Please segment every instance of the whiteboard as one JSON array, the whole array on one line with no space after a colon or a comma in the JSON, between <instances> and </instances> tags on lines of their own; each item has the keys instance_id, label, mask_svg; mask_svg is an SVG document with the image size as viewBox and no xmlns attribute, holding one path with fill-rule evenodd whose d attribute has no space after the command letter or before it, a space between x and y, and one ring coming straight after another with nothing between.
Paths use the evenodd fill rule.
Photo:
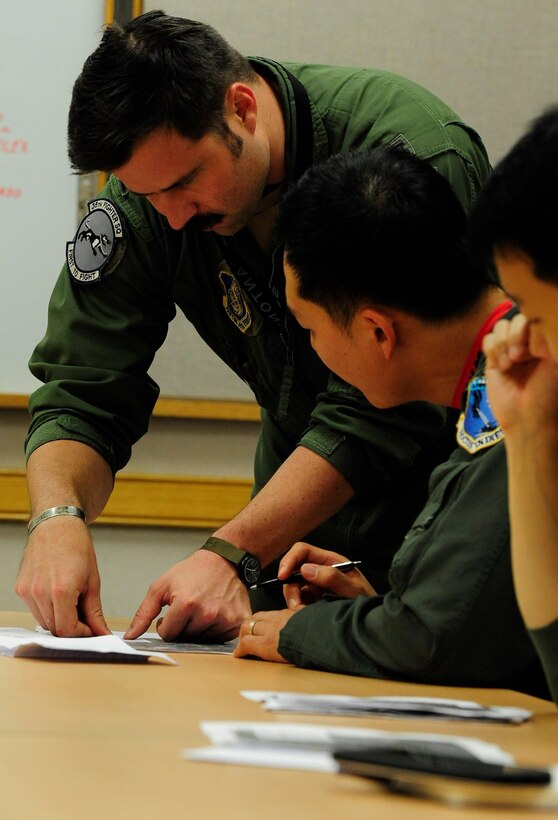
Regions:
<instances>
[{"instance_id":1,"label":"whiteboard","mask_svg":"<svg viewBox=\"0 0 558 820\"><path fill-rule=\"evenodd\" d=\"M28 371L27 363L33 348L45 331L47 302L64 259L65 244L75 233L78 206L77 177L72 175L66 153L66 123L72 87L86 57L97 46L104 17L104 0L28 0L24 3L0 0L0 277L2 297L0 301L0 393L29 393L39 384Z\"/></svg>"},{"instance_id":2,"label":"whiteboard","mask_svg":"<svg viewBox=\"0 0 558 820\"><path fill-rule=\"evenodd\" d=\"M105 0L29 0L23 4L8 0L0 0L0 274L2 286L0 305L0 394L29 394L40 384L28 370L28 360L35 346L46 330L47 306L54 283L64 262L66 242L73 239L78 221L78 177L72 174L66 152L66 127L72 87L86 58L98 46L104 20ZM165 396L247 400L254 398L248 387L214 355L180 313L171 326L167 343L156 359L151 372Z\"/></svg>"},{"instance_id":3,"label":"whiteboard","mask_svg":"<svg viewBox=\"0 0 558 820\"><path fill-rule=\"evenodd\" d=\"M98 45L104 18L104 0L30 0L22 5L9 0L0 0L0 206L0 393L29 394L40 384L29 372L27 363L34 348L46 330L47 306L54 283L64 262L66 242L73 239L78 221L78 177L71 172L66 152L66 126L73 84L86 58ZM168 342L155 361L151 374L159 384L163 395L172 396L223 399L252 399L252 392L215 355L201 340L180 314L171 326Z\"/></svg>"},{"instance_id":4,"label":"whiteboard","mask_svg":"<svg viewBox=\"0 0 558 820\"><path fill-rule=\"evenodd\" d=\"M155 358L150 374L161 388L161 395L165 397L191 398L216 400L253 401L254 395L250 388L229 368L216 355L198 335L196 330L185 318L181 311L177 308L177 316L170 325L167 339Z\"/></svg>"},{"instance_id":5,"label":"whiteboard","mask_svg":"<svg viewBox=\"0 0 558 820\"><path fill-rule=\"evenodd\" d=\"M218 0L144 0L144 10L163 7L167 12L213 23L240 51L276 58L376 66L399 72L419 82L441 96L481 133L495 162L524 129L530 118L556 99L558 8L557 0L537 0L535 15L533 0L387 0L312 0L304 4L296 0L236 0L232 15L231 4ZM66 155L66 123L72 85L84 61L99 42L104 13L104 0L29 0L23 5L13 0L0 0L0 280L2 287L0 303L0 393L30 393L37 385L26 365L33 348L45 331L47 302L64 258L66 241L73 238L77 223L77 178L71 175ZM252 399L251 391L201 341L180 313L171 326L168 340L158 354L151 371L163 395L189 398Z\"/></svg>"}]
</instances>

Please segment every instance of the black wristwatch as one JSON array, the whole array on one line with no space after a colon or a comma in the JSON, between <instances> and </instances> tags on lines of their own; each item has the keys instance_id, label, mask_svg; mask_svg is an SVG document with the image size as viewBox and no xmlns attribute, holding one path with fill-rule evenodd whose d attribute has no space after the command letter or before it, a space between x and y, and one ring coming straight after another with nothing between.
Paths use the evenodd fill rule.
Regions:
<instances>
[{"instance_id":1,"label":"black wristwatch","mask_svg":"<svg viewBox=\"0 0 558 820\"><path fill-rule=\"evenodd\" d=\"M217 554L234 564L236 567L239 579L248 587L257 583L260 577L262 569L261 564L258 558L250 553L236 547L225 540L215 537L210 537L201 548L208 550Z\"/></svg>"}]
</instances>

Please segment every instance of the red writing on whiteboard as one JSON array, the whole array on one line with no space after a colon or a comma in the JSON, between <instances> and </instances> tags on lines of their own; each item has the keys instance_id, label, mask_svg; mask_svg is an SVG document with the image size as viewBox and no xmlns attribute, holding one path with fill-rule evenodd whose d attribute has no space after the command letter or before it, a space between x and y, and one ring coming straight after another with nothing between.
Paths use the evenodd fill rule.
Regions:
<instances>
[{"instance_id":1,"label":"red writing on whiteboard","mask_svg":"<svg viewBox=\"0 0 558 820\"><path fill-rule=\"evenodd\" d=\"M28 153L28 147L26 141L20 139L8 140L0 138L0 153L11 154L19 154Z\"/></svg>"},{"instance_id":2,"label":"red writing on whiteboard","mask_svg":"<svg viewBox=\"0 0 558 820\"><path fill-rule=\"evenodd\" d=\"M5 197L15 199L20 198L23 192L20 188L6 187L0 186L0 197Z\"/></svg>"},{"instance_id":3,"label":"red writing on whiteboard","mask_svg":"<svg viewBox=\"0 0 558 820\"><path fill-rule=\"evenodd\" d=\"M28 154L28 144L26 140L17 138L13 138L9 136L11 132L10 128L2 123L4 116L1 112L0 115L0 153L11 154Z\"/></svg>"}]
</instances>

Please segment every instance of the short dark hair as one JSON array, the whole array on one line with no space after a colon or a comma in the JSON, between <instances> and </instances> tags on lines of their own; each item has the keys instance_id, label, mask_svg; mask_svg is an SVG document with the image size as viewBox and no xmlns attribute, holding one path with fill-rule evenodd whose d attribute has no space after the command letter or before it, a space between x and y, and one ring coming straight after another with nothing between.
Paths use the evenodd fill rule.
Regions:
<instances>
[{"instance_id":1,"label":"short dark hair","mask_svg":"<svg viewBox=\"0 0 558 820\"><path fill-rule=\"evenodd\" d=\"M278 241L283 243L286 259L295 272L300 296L323 307L338 324L347 328L359 306L368 302L400 309L427 321L436 322L451 318L466 311L491 283L487 273L472 266L466 243L466 216L449 183L428 164L402 148L384 146L335 155L308 170L285 196L281 205L276 232Z\"/></svg>"},{"instance_id":2,"label":"short dark hair","mask_svg":"<svg viewBox=\"0 0 558 820\"><path fill-rule=\"evenodd\" d=\"M158 128L174 129L182 136L196 140L213 131L220 134L232 144L235 140L224 119L225 90L235 81L257 81L257 75L247 59L234 49L210 26L203 23L167 15L160 11L152 11L137 17L123 27L116 23L106 27L100 45L87 59L73 89L68 125L68 151L72 167L81 173L96 170L110 171L127 162L138 143Z\"/></svg>"},{"instance_id":3,"label":"short dark hair","mask_svg":"<svg viewBox=\"0 0 558 820\"><path fill-rule=\"evenodd\" d=\"M558 284L558 249L556 245L556 235L558 223L558 105L548 109L533 121L527 131L497 165L480 196L471 218L471 241L478 258L491 261L495 250L505 255L527 254L533 262L535 275L540 279Z\"/></svg>"}]
</instances>

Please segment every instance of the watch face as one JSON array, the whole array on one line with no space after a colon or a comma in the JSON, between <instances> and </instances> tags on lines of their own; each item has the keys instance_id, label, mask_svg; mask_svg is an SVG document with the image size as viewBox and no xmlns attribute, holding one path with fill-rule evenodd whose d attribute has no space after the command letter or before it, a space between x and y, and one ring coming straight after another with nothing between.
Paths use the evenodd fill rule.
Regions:
<instances>
[{"instance_id":1,"label":"watch face","mask_svg":"<svg viewBox=\"0 0 558 820\"><path fill-rule=\"evenodd\" d=\"M238 566L241 576L245 583L249 586L257 583L261 574L261 565L259 559L250 555L246 555L241 561Z\"/></svg>"}]
</instances>

